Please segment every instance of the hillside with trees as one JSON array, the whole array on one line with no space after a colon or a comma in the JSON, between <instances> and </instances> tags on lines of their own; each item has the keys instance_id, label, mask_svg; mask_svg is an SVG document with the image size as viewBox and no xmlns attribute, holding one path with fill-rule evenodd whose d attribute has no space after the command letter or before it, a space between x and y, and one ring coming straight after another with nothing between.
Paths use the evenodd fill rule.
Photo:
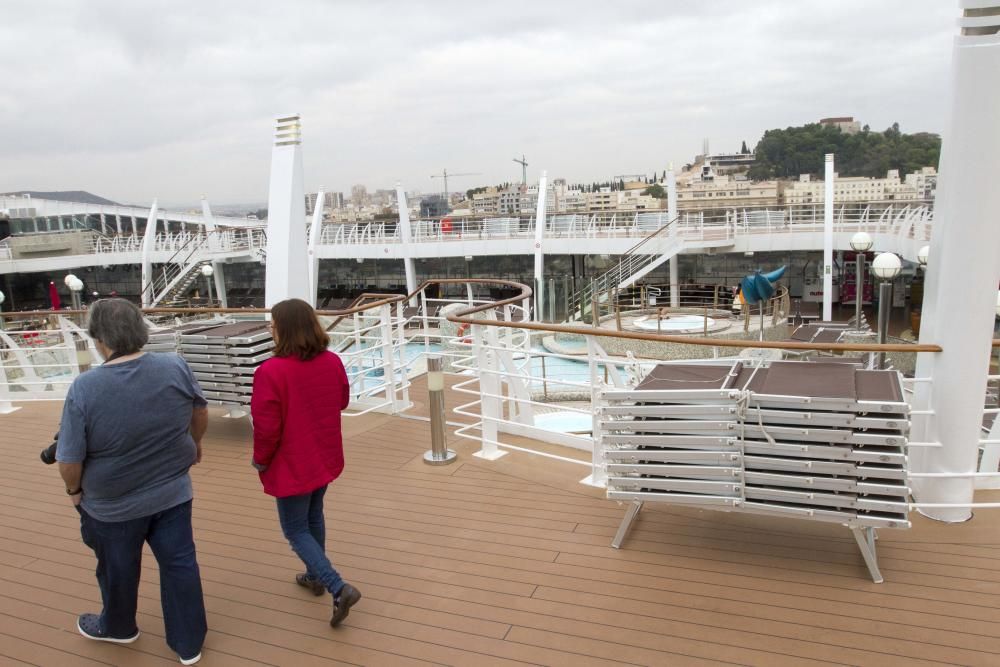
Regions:
<instances>
[{"instance_id":1,"label":"hillside with trees","mask_svg":"<svg viewBox=\"0 0 1000 667\"><path fill-rule=\"evenodd\" d=\"M823 175L825 153L835 153L835 170L842 176L884 177L889 169L898 169L901 176L928 166L938 166L941 142L940 135L929 133L902 134L897 122L883 132L872 132L866 124L860 133L846 135L838 127L815 123L799 127L767 130L755 149L756 164L748 171L748 177L754 180L767 180L777 178L796 178L801 174Z\"/></svg>"}]
</instances>

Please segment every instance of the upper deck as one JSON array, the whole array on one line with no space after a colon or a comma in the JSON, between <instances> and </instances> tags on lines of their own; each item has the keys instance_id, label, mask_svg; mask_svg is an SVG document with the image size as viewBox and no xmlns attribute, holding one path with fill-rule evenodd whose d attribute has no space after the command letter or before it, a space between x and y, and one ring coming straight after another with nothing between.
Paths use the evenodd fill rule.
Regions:
<instances>
[{"instance_id":1,"label":"upper deck","mask_svg":"<svg viewBox=\"0 0 1000 667\"><path fill-rule=\"evenodd\" d=\"M850 535L838 526L690 509L648 507L622 551L608 546L624 511L599 491L578 485L579 466L517 452L493 463L470 456L476 444L449 434L449 445L461 454L457 464L434 469L421 463L430 439L427 421L372 413L344 420L347 468L328 495L329 553L345 577L363 590L365 598L339 630L328 628L328 600L314 598L291 580L300 565L280 533L273 500L263 494L248 462L250 430L247 420L225 419L213 408L203 462L192 470L196 490L195 528L210 623L205 665L447 665L904 664L997 665L1000 647L995 630L1000 613L1000 565L995 557L1000 527L986 512L963 525L942 525L915 515L913 529L880 533L880 557L886 584L872 584ZM38 452L57 429L61 404L45 401L3 417L0 535L0 663L14 665L176 665L163 640L156 565L147 556L140 598L141 639L131 646L110 646L83 640L73 628L75 615L99 608L93 556L80 540L77 521L54 470L38 462ZM419 414L425 400L415 382L411 414ZM979 492L977 500L996 498L998 492Z\"/></svg>"}]
</instances>

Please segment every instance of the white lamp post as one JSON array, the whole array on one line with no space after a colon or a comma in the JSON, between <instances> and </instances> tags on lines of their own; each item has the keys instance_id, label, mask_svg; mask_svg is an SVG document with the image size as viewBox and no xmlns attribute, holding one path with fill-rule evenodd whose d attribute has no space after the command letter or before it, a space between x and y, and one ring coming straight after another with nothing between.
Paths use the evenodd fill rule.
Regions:
<instances>
[{"instance_id":1,"label":"white lamp post","mask_svg":"<svg viewBox=\"0 0 1000 667\"><path fill-rule=\"evenodd\" d=\"M0 313L2 313L2 305L5 301L5 297L4 293L0 290ZM4 330L5 321L1 314L0 317L0 330ZM1000 310L1000 305L998 305L998 310Z\"/></svg>"},{"instance_id":2,"label":"white lamp post","mask_svg":"<svg viewBox=\"0 0 1000 667\"><path fill-rule=\"evenodd\" d=\"M208 306L211 307L213 299L212 286L212 277L214 273L214 267L210 264L206 264L201 267L201 273L205 278L207 288L208 300Z\"/></svg>"},{"instance_id":3,"label":"white lamp post","mask_svg":"<svg viewBox=\"0 0 1000 667\"><path fill-rule=\"evenodd\" d=\"M874 260L872 264L872 271L880 281L878 320L878 344L885 344L887 340L887 334L889 315L891 310L892 282L901 272L901 262L898 256L892 253L880 253ZM877 368L885 369L885 352L879 352Z\"/></svg>"},{"instance_id":4,"label":"white lamp post","mask_svg":"<svg viewBox=\"0 0 1000 667\"><path fill-rule=\"evenodd\" d=\"M63 281L70 290L72 302L72 308L75 310L81 310L81 304L80 293L84 286L82 281L73 274L68 274Z\"/></svg>"},{"instance_id":5,"label":"white lamp post","mask_svg":"<svg viewBox=\"0 0 1000 667\"><path fill-rule=\"evenodd\" d=\"M865 254L873 245L873 239L867 232L858 232L851 237L850 244L856 255L856 268L855 299L856 303L855 312L855 329L861 329L862 308L863 296L864 292L863 285Z\"/></svg>"},{"instance_id":6,"label":"white lamp post","mask_svg":"<svg viewBox=\"0 0 1000 667\"><path fill-rule=\"evenodd\" d=\"M929 257L929 245L924 245L918 252L917 258L920 266L926 267L928 263Z\"/></svg>"}]
</instances>

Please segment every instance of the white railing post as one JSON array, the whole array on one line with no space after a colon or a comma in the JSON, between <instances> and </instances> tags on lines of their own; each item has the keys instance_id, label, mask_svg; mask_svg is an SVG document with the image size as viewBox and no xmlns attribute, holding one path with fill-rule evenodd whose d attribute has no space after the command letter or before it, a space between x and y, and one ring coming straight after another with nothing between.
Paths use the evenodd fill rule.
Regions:
<instances>
[{"instance_id":1,"label":"white railing post","mask_svg":"<svg viewBox=\"0 0 1000 667\"><path fill-rule=\"evenodd\" d=\"M502 418L502 406L498 398L500 387L496 350L489 348L493 343L486 334L494 328L476 324L471 326L478 367L480 371L479 378L482 443L481 448L474 456L488 460L497 460L508 453L500 450L497 445L499 431L497 420Z\"/></svg>"},{"instance_id":2,"label":"white railing post","mask_svg":"<svg viewBox=\"0 0 1000 667\"><path fill-rule=\"evenodd\" d=\"M406 346L405 327L406 323L403 312L404 308L404 302L399 300L396 304L396 325L397 345L396 349L399 353L400 377L400 396L402 409L404 410L410 405L408 388L409 384L408 379L408 370L406 355Z\"/></svg>"},{"instance_id":3,"label":"white railing post","mask_svg":"<svg viewBox=\"0 0 1000 667\"><path fill-rule=\"evenodd\" d=\"M602 379L599 369L598 359L599 349L592 336L587 336L587 349L590 378L590 393L592 428L591 434L592 448L591 474L581 480L582 484L603 488L607 486L607 476L601 444L600 431L600 392Z\"/></svg>"},{"instance_id":4,"label":"white railing post","mask_svg":"<svg viewBox=\"0 0 1000 667\"><path fill-rule=\"evenodd\" d=\"M2 359L2 365L0 365L0 415L13 413L21 408L14 406L12 401L13 397L10 388L10 383L6 371L7 364L6 359ZM7 353L7 350L2 351Z\"/></svg>"},{"instance_id":5,"label":"white railing post","mask_svg":"<svg viewBox=\"0 0 1000 667\"><path fill-rule=\"evenodd\" d=\"M981 440L982 450L978 471L982 473L997 473L1000 468L1000 415L997 415L986 438ZM995 489L1000 488L1000 477L977 479L974 486L978 489Z\"/></svg>"},{"instance_id":6,"label":"white railing post","mask_svg":"<svg viewBox=\"0 0 1000 667\"><path fill-rule=\"evenodd\" d=\"M381 354L386 397L390 404L390 412L395 415L399 410L396 385L396 380L392 323L392 312L390 304L385 304L379 307L379 346Z\"/></svg>"},{"instance_id":7,"label":"white railing post","mask_svg":"<svg viewBox=\"0 0 1000 667\"><path fill-rule=\"evenodd\" d=\"M424 339L424 347L425 353L429 354L430 350L429 348L430 338L428 314L428 306L425 288L420 291L419 296L421 305L422 317L422 331Z\"/></svg>"},{"instance_id":8,"label":"white railing post","mask_svg":"<svg viewBox=\"0 0 1000 667\"><path fill-rule=\"evenodd\" d=\"M364 367L364 353L363 342L361 332L361 320L360 313L356 312L353 315L354 327L355 348L357 352L358 358L357 366L360 372L360 389L359 394L363 394L366 389L366 380L367 372Z\"/></svg>"}]
</instances>

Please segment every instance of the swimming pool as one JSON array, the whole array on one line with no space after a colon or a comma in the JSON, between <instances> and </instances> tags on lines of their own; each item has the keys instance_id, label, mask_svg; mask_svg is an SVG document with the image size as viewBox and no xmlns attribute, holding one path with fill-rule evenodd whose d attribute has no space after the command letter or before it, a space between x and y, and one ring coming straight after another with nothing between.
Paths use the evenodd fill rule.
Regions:
<instances>
[{"instance_id":1,"label":"swimming pool","mask_svg":"<svg viewBox=\"0 0 1000 667\"><path fill-rule=\"evenodd\" d=\"M702 315L682 314L659 318L654 316L650 317L640 317L635 320L634 325L640 329L665 333L685 333L701 331L706 328L711 329L717 324L714 319Z\"/></svg>"}]
</instances>

